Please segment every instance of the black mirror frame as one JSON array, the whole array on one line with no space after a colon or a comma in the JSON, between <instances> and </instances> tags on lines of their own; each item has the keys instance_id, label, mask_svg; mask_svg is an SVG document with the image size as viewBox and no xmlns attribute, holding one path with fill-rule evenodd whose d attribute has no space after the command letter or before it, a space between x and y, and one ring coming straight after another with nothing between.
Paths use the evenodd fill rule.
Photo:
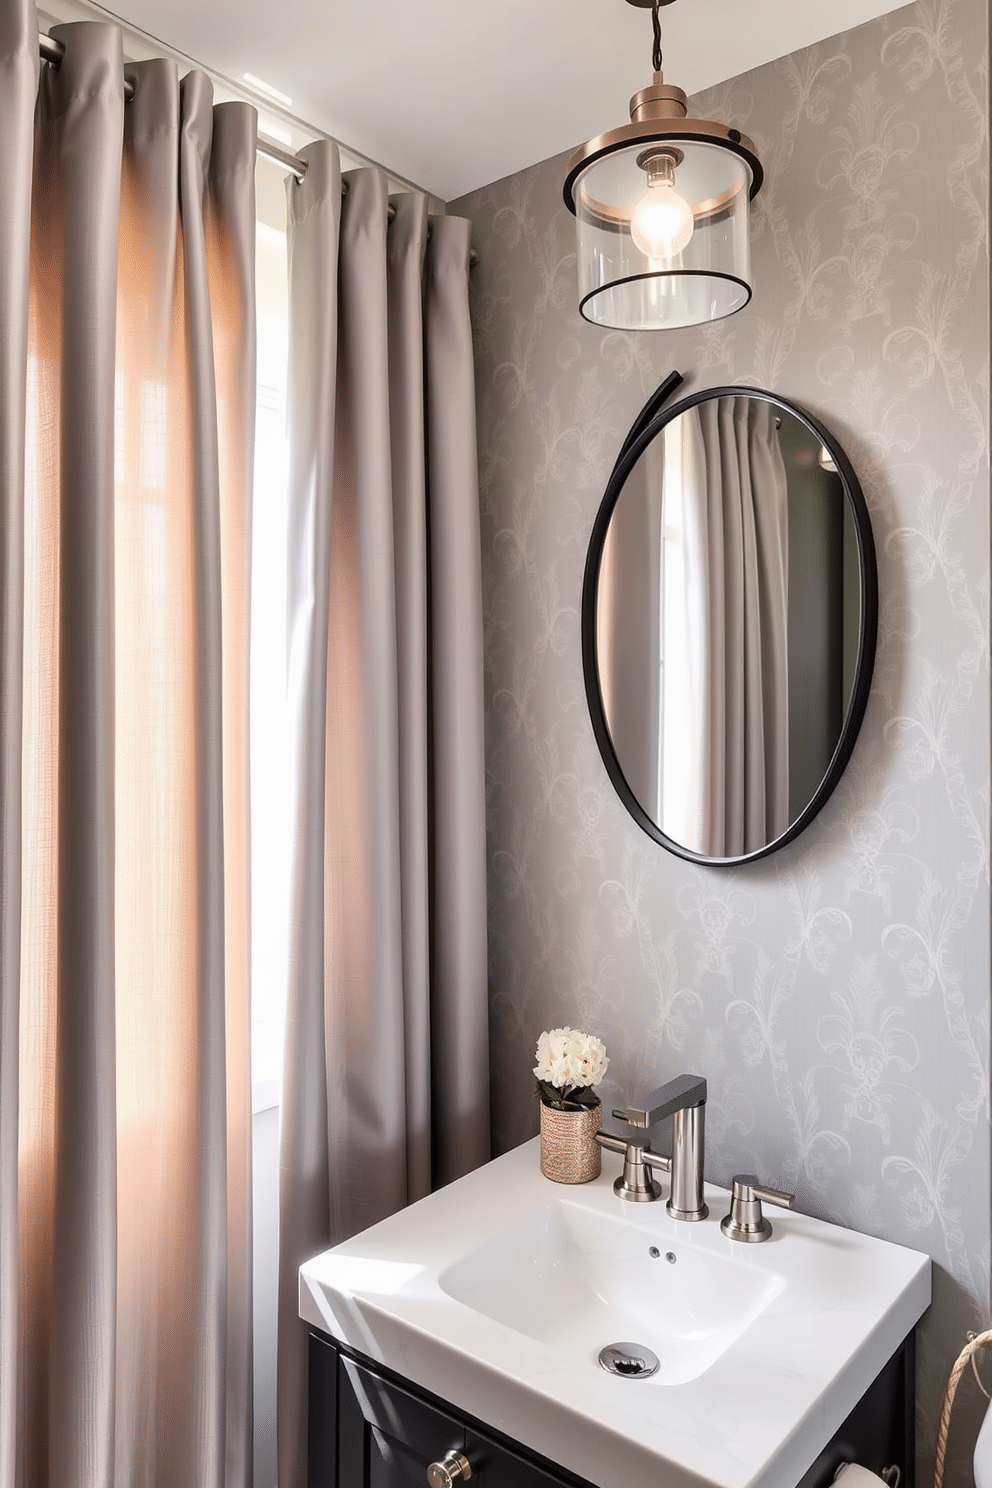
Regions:
<instances>
[{"instance_id":1,"label":"black mirror frame","mask_svg":"<svg viewBox=\"0 0 992 1488\"><path fill-rule=\"evenodd\" d=\"M866 709L871 686L877 642L878 610L878 579L875 547L869 512L861 486L844 450L817 419L793 402L765 390L742 385L708 388L691 394L669 407L663 406L684 379L674 370L645 404L623 442L592 527L585 565L581 605L581 638L584 684L593 731L610 779L627 810L644 832L673 854L690 862L718 867L754 862L794 841L814 819L836 787L851 756ZM748 396L784 409L820 439L836 465L855 526L862 601L862 619L852 691L842 729L825 775L809 803L785 832L759 850L733 857L714 857L696 852L669 838L645 811L630 788L615 753L604 710L596 652L596 600L604 545L612 514L630 472L645 449L666 424L691 407L722 396Z\"/></svg>"}]
</instances>

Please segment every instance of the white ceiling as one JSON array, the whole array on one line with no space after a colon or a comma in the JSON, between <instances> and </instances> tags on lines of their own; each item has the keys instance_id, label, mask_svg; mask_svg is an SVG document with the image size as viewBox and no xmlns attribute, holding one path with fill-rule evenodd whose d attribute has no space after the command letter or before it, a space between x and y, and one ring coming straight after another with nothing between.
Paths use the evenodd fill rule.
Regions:
<instances>
[{"instance_id":1,"label":"white ceiling","mask_svg":"<svg viewBox=\"0 0 992 1488\"><path fill-rule=\"evenodd\" d=\"M617 0L345 0L110 0L108 9L131 26L243 88L242 73L250 71L293 98L287 111L262 103L277 121L284 114L294 122L293 143L319 130L446 201L515 172L626 121L628 96L651 81L651 12ZM682 0L661 10L666 78L693 93L894 9L892 0L713 0Z\"/></svg>"}]
</instances>

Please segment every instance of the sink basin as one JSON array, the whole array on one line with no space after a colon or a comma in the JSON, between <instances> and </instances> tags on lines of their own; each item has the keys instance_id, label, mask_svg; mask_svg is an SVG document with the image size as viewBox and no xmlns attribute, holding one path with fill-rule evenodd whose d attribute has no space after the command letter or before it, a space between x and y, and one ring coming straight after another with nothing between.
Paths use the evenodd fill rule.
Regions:
<instances>
[{"instance_id":1,"label":"sink basin","mask_svg":"<svg viewBox=\"0 0 992 1488\"><path fill-rule=\"evenodd\" d=\"M773 1236L764 1244L736 1244L720 1233L719 1220L729 1207L728 1193L707 1184L708 1220L692 1224L670 1218L663 1202L631 1205L612 1192L622 1159L604 1152L602 1177L579 1187L558 1186L540 1176L537 1138L303 1265L300 1275L300 1315L305 1321L602 1488L793 1488L924 1312L930 1300L930 1259L926 1255L793 1212L772 1212ZM651 1376L618 1377L599 1366L600 1349L617 1342L652 1351L660 1363Z\"/></svg>"},{"instance_id":2,"label":"sink basin","mask_svg":"<svg viewBox=\"0 0 992 1488\"><path fill-rule=\"evenodd\" d=\"M658 1358L657 1382L676 1385L698 1377L713 1363L784 1286L780 1277L755 1267L736 1264L733 1255L713 1255L675 1239L659 1249L659 1234L646 1223L634 1224L620 1214L602 1214L566 1200L554 1200L526 1214L438 1275L439 1286L446 1294L487 1317L570 1356L596 1363L604 1345L629 1340L647 1346Z\"/></svg>"}]
</instances>

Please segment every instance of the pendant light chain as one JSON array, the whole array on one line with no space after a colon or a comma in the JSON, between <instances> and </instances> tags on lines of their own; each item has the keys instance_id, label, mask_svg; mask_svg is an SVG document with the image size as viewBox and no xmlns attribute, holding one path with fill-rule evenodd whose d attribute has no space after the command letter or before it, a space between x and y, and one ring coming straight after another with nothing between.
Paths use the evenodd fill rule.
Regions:
<instances>
[{"instance_id":1,"label":"pendant light chain","mask_svg":"<svg viewBox=\"0 0 992 1488\"><path fill-rule=\"evenodd\" d=\"M653 37L653 69L655 73L661 73L663 60L660 15L660 5L663 0L653 0L652 15Z\"/></svg>"}]
</instances>

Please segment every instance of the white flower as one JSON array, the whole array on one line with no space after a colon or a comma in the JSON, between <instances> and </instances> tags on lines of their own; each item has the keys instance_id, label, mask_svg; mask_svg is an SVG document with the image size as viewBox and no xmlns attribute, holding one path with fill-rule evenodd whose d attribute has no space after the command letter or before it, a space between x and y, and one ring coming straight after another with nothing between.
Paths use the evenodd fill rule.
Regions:
<instances>
[{"instance_id":1,"label":"white flower","mask_svg":"<svg viewBox=\"0 0 992 1488\"><path fill-rule=\"evenodd\" d=\"M538 1080L562 1090L597 1086L602 1080L609 1063L603 1043L598 1038L567 1027L544 1031L538 1040L536 1054L538 1062L533 1071Z\"/></svg>"}]
</instances>

